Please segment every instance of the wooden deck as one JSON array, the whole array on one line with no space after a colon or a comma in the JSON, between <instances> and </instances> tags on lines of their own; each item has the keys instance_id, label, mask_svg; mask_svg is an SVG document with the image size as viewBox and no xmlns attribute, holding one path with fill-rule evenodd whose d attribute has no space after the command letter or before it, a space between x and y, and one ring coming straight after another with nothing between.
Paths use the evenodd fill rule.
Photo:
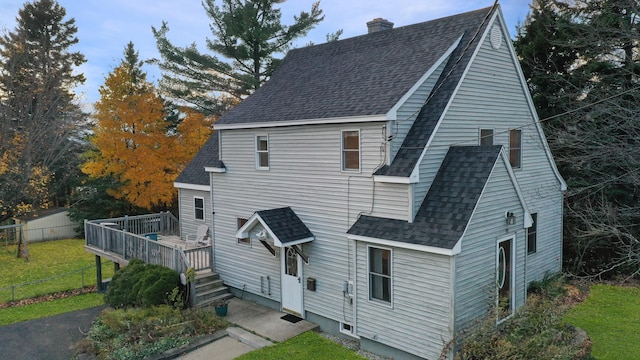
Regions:
<instances>
[{"instance_id":1,"label":"wooden deck","mask_svg":"<svg viewBox=\"0 0 640 360\"><path fill-rule=\"evenodd\" d=\"M132 259L136 259L170 268L180 273L185 273L189 267L197 271L213 269L211 246L187 247L185 242L178 237L179 231L178 219L169 213L156 214L89 221L85 221L86 250L100 257L104 257L120 264L126 264Z\"/></svg>"}]
</instances>

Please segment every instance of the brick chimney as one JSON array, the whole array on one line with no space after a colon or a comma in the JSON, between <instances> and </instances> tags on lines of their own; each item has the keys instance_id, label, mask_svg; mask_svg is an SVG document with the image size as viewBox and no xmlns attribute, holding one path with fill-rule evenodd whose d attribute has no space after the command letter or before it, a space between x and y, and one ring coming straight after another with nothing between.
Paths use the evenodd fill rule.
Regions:
<instances>
[{"instance_id":1,"label":"brick chimney","mask_svg":"<svg viewBox=\"0 0 640 360\"><path fill-rule=\"evenodd\" d=\"M380 31L392 29L394 24L394 23L382 18L376 18L366 23L368 28L368 33L372 33Z\"/></svg>"}]
</instances>

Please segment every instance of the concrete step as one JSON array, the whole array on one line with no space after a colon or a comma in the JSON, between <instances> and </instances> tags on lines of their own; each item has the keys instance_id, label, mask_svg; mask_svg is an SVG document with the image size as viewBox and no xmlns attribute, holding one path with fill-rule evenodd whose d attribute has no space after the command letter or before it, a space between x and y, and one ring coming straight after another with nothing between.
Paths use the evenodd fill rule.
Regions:
<instances>
[{"instance_id":1,"label":"concrete step","mask_svg":"<svg viewBox=\"0 0 640 360\"><path fill-rule=\"evenodd\" d=\"M198 307L214 306L218 301L231 299L234 296L230 293L224 293L219 295L211 297L205 298L196 299L196 303L195 306Z\"/></svg>"},{"instance_id":2,"label":"concrete step","mask_svg":"<svg viewBox=\"0 0 640 360\"><path fill-rule=\"evenodd\" d=\"M273 345L273 343L261 337L243 329L238 327L230 327L226 329L227 333L230 337L250 346L255 349L258 349L267 346Z\"/></svg>"}]
</instances>

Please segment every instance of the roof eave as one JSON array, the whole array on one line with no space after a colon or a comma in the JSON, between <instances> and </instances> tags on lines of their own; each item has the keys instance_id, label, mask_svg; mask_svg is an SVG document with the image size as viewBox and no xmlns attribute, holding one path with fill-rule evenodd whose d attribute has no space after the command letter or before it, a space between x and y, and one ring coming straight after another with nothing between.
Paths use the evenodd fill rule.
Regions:
<instances>
[{"instance_id":1,"label":"roof eave","mask_svg":"<svg viewBox=\"0 0 640 360\"><path fill-rule=\"evenodd\" d=\"M310 125L335 124L373 122L384 122L389 120L386 114L379 114L377 115L369 115L346 117L325 118L311 119L304 119L283 121L261 122L234 123L228 124L222 124L214 123L215 130L247 129L293 126Z\"/></svg>"},{"instance_id":2,"label":"roof eave","mask_svg":"<svg viewBox=\"0 0 640 360\"><path fill-rule=\"evenodd\" d=\"M398 241L376 238L352 234L347 234L347 238L357 241L361 241L386 246L400 248L435 254L449 256L453 256L459 254L461 251L460 241L457 241L453 248L449 249L419 244L407 243Z\"/></svg>"}]
</instances>

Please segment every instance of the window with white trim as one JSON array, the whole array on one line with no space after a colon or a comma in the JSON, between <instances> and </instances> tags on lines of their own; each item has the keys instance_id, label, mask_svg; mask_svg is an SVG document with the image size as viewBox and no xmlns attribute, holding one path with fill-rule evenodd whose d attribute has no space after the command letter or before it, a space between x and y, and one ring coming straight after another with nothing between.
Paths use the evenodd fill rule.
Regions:
<instances>
[{"instance_id":1,"label":"window with white trim","mask_svg":"<svg viewBox=\"0 0 640 360\"><path fill-rule=\"evenodd\" d=\"M512 168L520 168L521 166L522 150L522 146L521 129L511 129L509 132L509 157Z\"/></svg>"},{"instance_id":2,"label":"window with white trim","mask_svg":"<svg viewBox=\"0 0 640 360\"><path fill-rule=\"evenodd\" d=\"M480 129L480 134L479 144L482 146L489 146L493 145L493 139L494 133L493 129Z\"/></svg>"},{"instance_id":3,"label":"window with white trim","mask_svg":"<svg viewBox=\"0 0 640 360\"><path fill-rule=\"evenodd\" d=\"M360 171L360 130L342 130L342 170L347 171Z\"/></svg>"},{"instance_id":4,"label":"window with white trim","mask_svg":"<svg viewBox=\"0 0 640 360\"><path fill-rule=\"evenodd\" d=\"M269 153L268 136L264 135L256 136L256 169L263 170L269 170Z\"/></svg>"},{"instance_id":5,"label":"window with white trim","mask_svg":"<svg viewBox=\"0 0 640 360\"><path fill-rule=\"evenodd\" d=\"M204 198L200 197L194 197L194 216L196 220L204 220Z\"/></svg>"},{"instance_id":6,"label":"window with white trim","mask_svg":"<svg viewBox=\"0 0 640 360\"><path fill-rule=\"evenodd\" d=\"M537 213L531 214L531 216L533 221L531 226L527 230L527 250L528 254L532 254L537 252Z\"/></svg>"},{"instance_id":7,"label":"window with white trim","mask_svg":"<svg viewBox=\"0 0 640 360\"><path fill-rule=\"evenodd\" d=\"M249 219L243 218L237 218L237 230L238 230L243 226L245 225L248 220ZM237 238L237 244L246 245L250 245L250 238L248 237L246 238Z\"/></svg>"},{"instance_id":8,"label":"window with white trim","mask_svg":"<svg viewBox=\"0 0 640 360\"><path fill-rule=\"evenodd\" d=\"M369 283L369 299L384 302L391 303L392 293L392 269L391 265L392 259L392 254L390 249L379 248L371 246L368 249L368 261Z\"/></svg>"}]
</instances>

